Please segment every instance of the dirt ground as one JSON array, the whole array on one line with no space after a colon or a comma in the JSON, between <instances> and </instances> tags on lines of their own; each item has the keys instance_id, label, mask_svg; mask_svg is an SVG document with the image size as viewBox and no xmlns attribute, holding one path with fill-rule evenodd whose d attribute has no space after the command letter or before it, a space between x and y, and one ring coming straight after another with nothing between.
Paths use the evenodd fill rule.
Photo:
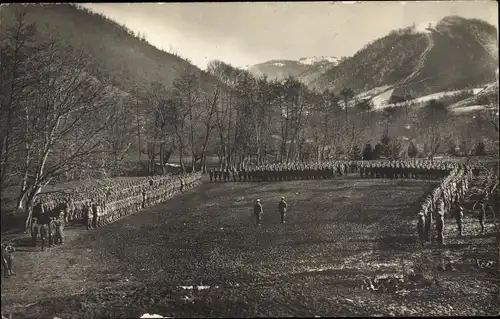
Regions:
<instances>
[{"instance_id":1,"label":"dirt ground","mask_svg":"<svg viewBox=\"0 0 500 319\"><path fill-rule=\"evenodd\" d=\"M40 246L33 248L24 240L18 241L14 276L2 281L2 315L8 318L64 318L139 317L146 312L171 317L231 317L350 316L499 315L498 252L493 234L493 225L489 222L486 235L479 235L479 224L473 216L466 216L463 237L459 239L453 219L446 222L447 245L444 249L430 243L423 250L417 246L415 217L425 194L435 186L436 182L408 180L361 180L353 176L343 180L299 181L259 183L206 183L162 204L149 208L102 228L87 231L79 227L68 227L64 245L41 252ZM280 224L276 206L282 195L291 207L285 225ZM257 197L261 199L264 209L263 225L255 227L252 207ZM379 274L401 279L385 284L386 290L374 278Z\"/></svg>"}]
</instances>

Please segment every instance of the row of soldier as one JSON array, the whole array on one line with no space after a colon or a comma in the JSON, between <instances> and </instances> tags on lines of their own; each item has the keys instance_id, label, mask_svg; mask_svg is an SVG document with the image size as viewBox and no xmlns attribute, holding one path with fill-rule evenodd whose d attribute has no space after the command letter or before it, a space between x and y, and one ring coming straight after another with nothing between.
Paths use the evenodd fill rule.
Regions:
<instances>
[{"instance_id":1,"label":"row of soldier","mask_svg":"<svg viewBox=\"0 0 500 319\"><path fill-rule=\"evenodd\" d=\"M445 216L453 216L456 220L459 236L463 235L463 219L467 194L469 188L474 176L477 176L477 172L474 172L475 168L468 166L454 168L451 172L433 191L424 201L420 210L417 216L417 229L420 245L423 247L426 242L431 240L431 225L434 220L438 243L444 245L445 241ZM485 206L482 205L479 215L479 219L484 232ZM474 211L475 205L472 210Z\"/></svg>"},{"instance_id":2,"label":"row of soldier","mask_svg":"<svg viewBox=\"0 0 500 319\"><path fill-rule=\"evenodd\" d=\"M208 172L211 182L250 181L279 181L292 180L315 179L329 179L344 175L352 171L353 168L345 161L305 164L301 163L279 164L262 165L239 170L232 168L209 170Z\"/></svg>"},{"instance_id":3,"label":"row of soldier","mask_svg":"<svg viewBox=\"0 0 500 319\"><path fill-rule=\"evenodd\" d=\"M52 198L45 202L43 195L38 201L34 208L31 226L32 238L36 246L36 236L42 237L42 250L46 238L51 246L53 240L50 234L61 233L59 242L62 242L62 230L67 221L84 221L88 229L103 226L144 208L165 201L179 193L196 186L201 182L201 174L197 172L178 176L166 175L147 178L147 184L142 179L140 183L125 182L123 187L113 187L114 193L109 191L86 194L88 196L86 200L72 201L71 205L64 203L66 205L56 205L59 201ZM123 183L117 180L116 184Z\"/></svg>"},{"instance_id":4,"label":"row of soldier","mask_svg":"<svg viewBox=\"0 0 500 319\"><path fill-rule=\"evenodd\" d=\"M359 172L361 178L390 178L388 179L399 178L426 179L442 179L449 175L453 168L461 166L462 164L451 162L448 163L444 162L414 161L389 161L385 162L378 162L374 163L366 162L358 164Z\"/></svg>"},{"instance_id":5,"label":"row of soldier","mask_svg":"<svg viewBox=\"0 0 500 319\"><path fill-rule=\"evenodd\" d=\"M300 163L274 164L257 166L245 168L239 170L232 168L209 170L208 173L211 182L250 181L276 181L295 180L318 179L330 179L350 173L359 172L361 178L403 178L426 179L441 179L450 174L451 170L457 167L464 167L464 164L460 164L456 162L451 162L420 160L410 160L388 161L332 161L306 164ZM474 174L478 173L477 169L473 168Z\"/></svg>"}]
</instances>

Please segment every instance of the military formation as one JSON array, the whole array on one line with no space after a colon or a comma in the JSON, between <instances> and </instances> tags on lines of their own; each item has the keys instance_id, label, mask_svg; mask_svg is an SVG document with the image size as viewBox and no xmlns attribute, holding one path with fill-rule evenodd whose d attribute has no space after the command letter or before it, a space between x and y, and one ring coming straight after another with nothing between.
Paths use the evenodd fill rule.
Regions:
<instances>
[{"instance_id":1,"label":"military formation","mask_svg":"<svg viewBox=\"0 0 500 319\"><path fill-rule=\"evenodd\" d=\"M43 195L39 196L35 204L32 216L31 229L33 244L36 245L36 238L40 234L43 249L47 239L49 247L53 244L60 244L64 241L63 230L65 225L74 222L83 222L87 229L101 227L140 210L167 200L179 193L199 185L202 177L200 172L182 175L164 175L124 181L99 181L90 186L81 186L77 188L70 194L64 194L60 193Z\"/></svg>"},{"instance_id":2,"label":"military formation","mask_svg":"<svg viewBox=\"0 0 500 319\"><path fill-rule=\"evenodd\" d=\"M385 178L389 179L400 178L425 179L442 179L449 175L452 169L456 167L465 165L452 162L447 162L423 160L401 160L395 161L382 160L378 161L327 161L319 163L295 163L262 165L239 169L228 167L224 169L212 169L207 172L211 182L237 182L285 181L292 180L329 179L341 177L349 173L355 173L359 172L361 178ZM475 173L477 168L473 168Z\"/></svg>"},{"instance_id":3,"label":"military formation","mask_svg":"<svg viewBox=\"0 0 500 319\"><path fill-rule=\"evenodd\" d=\"M419 160L404 161L333 161L307 164L299 163L262 165L239 169L232 168L209 170L208 174L211 182L250 181L279 181L317 179L332 179L352 173L359 173L361 178L386 178L441 179L440 183L425 200L417 216L417 229L419 241L422 246L431 239L431 228L434 220L438 243L445 244L445 216L452 215L455 219L459 236L463 234L463 218L466 207L465 203L470 184L474 177L479 175L479 168L468 165L450 162L442 162ZM64 225L75 222L83 222L87 229L101 227L140 210L167 200L175 195L200 184L202 176L200 172L182 175L165 175L129 180L96 181L91 185L83 185L75 189L70 193L56 193L39 195L35 204L30 225L33 243L36 247L37 235L42 238L42 251L47 240L49 246L64 243ZM480 198L475 201L472 211L479 210L478 219L483 233L485 228L486 213L494 197L492 183L489 179L485 184ZM14 248L10 245L2 243L2 258L6 276L13 275L12 264ZM288 205L282 196L276 208L281 218L281 224L285 223ZM261 225L263 214L262 203L258 199L253 208L256 225Z\"/></svg>"},{"instance_id":4,"label":"military formation","mask_svg":"<svg viewBox=\"0 0 500 319\"><path fill-rule=\"evenodd\" d=\"M460 235L462 234L463 203L470 184L474 176L471 168L463 165L454 168L441 182L424 201L418 215L418 227L419 243L423 246L426 241L430 241L432 220L435 220L435 227L437 234L437 240L440 244L444 244L445 234L445 215L449 215L453 213L457 219L457 223Z\"/></svg>"},{"instance_id":5,"label":"military formation","mask_svg":"<svg viewBox=\"0 0 500 319\"><path fill-rule=\"evenodd\" d=\"M245 168L239 170L232 168L209 170L208 172L211 182L250 182L273 181L303 180L308 179L331 179L345 175L349 172L354 172L356 168L353 161L330 161L329 162L304 164L304 163L273 164L256 166Z\"/></svg>"},{"instance_id":6,"label":"military formation","mask_svg":"<svg viewBox=\"0 0 500 319\"><path fill-rule=\"evenodd\" d=\"M471 184L475 176L478 176L478 168L464 165L459 165L453 169L449 175L441 181L440 185L434 189L432 193L428 195L422 205L417 217L417 230L420 244L423 248L426 242L432 241L431 234L432 221L434 221L437 242L443 246L445 243L446 232L445 223L445 217L448 216L455 220L457 233L458 236L463 236L463 222L464 214L470 211L477 219L481 227L481 233L484 233L486 216L488 210L493 208L493 202L498 194L498 189L494 188L487 185L494 185L494 181L498 178L492 178L485 181L478 196L471 197Z\"/></svg>"},{"instance_id":7,"label":"military formation","mask_svg":"<svg viewBox=\"0 0 500 319\"><path fill-rule=\"evenodd\" d=\"M357 164L361 178L378 178L395 179L399 178L412 179L440 179L444 178L450 174L452 169L459 165L458 163L415 160L409 160L407 161L396 161L374 162L365 162Z\"/></svg>"}]
</instances>

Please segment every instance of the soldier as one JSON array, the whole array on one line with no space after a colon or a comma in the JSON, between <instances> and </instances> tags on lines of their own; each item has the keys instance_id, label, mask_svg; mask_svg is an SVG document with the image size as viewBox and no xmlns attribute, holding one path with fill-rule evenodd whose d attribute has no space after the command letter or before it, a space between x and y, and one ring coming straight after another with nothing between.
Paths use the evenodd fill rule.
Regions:
<instances>
[{"instance_id":1,"label":"soldier","mask_svg":"<svg viewBox=\"0 0 500 319\"><path fill-rule=\"evenodd\" d=\"M286 212L287 208L287 204L284 197L281 197L281 199L278 205L277 209L280 214L281 218L281 223L284 224L285 222Z\"/></svg>"},{"instance_id":2,"label":"soldier","mask_svg":"<svg viewBox=\"0 0 500 319\"><path fill-rule=\"evenodd\" d=\"M254 208L254 214L256 218L256 225L259 226L260 226L261 220L262 219L263 209L261 203L260 204L260 199L257 199Z\"/></svg>"},{"instance_id":3,"label":"soldier","mask_svg":"<svg viewBox=\"0 0 500 319\"><path fill-rule=\"evenodd\" d=\"M15 248L10 244L1 243L2 251L2 265L4 268L4 276L6 279L10 275L15 275L15 274L12 269L14 257L13 254L15 252Z\"/></svg>"},{"instance_id":4,"label":"soldier","mask_svg":"<svg viewBox=\"0 0 500 319\"><path fill-rule=\"evenodd\" d=\"M54 237L56 246L58 244L63 244L63 239L64 219L64 211L61 211L58 217L59 218L54 219L55 229L55 235Z\"/></svg>"},{"instance_id":5,"label":"soldier","mask_svg":"<svg viewBox=\"0 0 500 319\"><path fill-rule=\"evenodd\" d=\"M462 204L460 203L457 208L455 212L455 217L459 234L460 238L462 235L462 228L463 222L462 224L463 218L463 214L464 208Z\"/></svg>"},{"instance_id":6,"label":"soldier","mask_svg":"<svg viewBox=\"0 0 500 319\"><path fill-rule=\"evenodd\" d=\"M210 169L208 173L209 173L210 182L212 183L213 181L213 177L214 173L212 169Z\"/></svg>"},{"instance_id":7,"label":"soldier","mask_svg":"<svg viewBox=\"0 0 500 319\"><path fill-rule=\"evenodd\" d=\"M91 227L93 227L97 228L99 220L98 219L99 214L98 209L98 204L96 203L96 199L94 199L91 204L90 209L91 207L90 213L91 211L92 218L90 222Z\"/></svg>"},{"instance_id":8,"label":"soldier","mask_svg":"<svg viewBox=\"0 0 500 319\"><path fill-rule=\"evenodd\" d=\"M70 197L67 201L67 211L66 216L70 216L67 219L67 221L76 219L75 213L76 213L74 200L72 195Z\"/></svg>"},{"instance_id":9,"label":"soldier","mask_svg":"<svg viewBox=\"0 0 500 319\"><path fill-rule=\"evenodd\" d=\"M141 207L143 210L146 206L147 197L146 192L144 189L142 192L142 203Z\"/></svg>"},{"instance_id":10,"label":"soldier","mask_svg":"<svg viewBox=\"0 0 500 319\"><path fill-rule=\"evenodd\" d=\"M439 207L436 218L436 228L438 235L438 242L442 245L444 245L444 225L445 205L441 198L439 201L438 207Z\"/></svg>"},{"instance_id":11,"label":"soldier","mask_svg":"<svg viewBox=\"0 0 500 319\"><path fill-rule=\"evenodd\" d=\"M479 205L479 213L478 215L479 221L481 228L481 234L484 234L485 228L486 210L486 206L483 200L480 201L476 202L473 207L473 211L474 209L475 211L476 205Z\"/></svg>"},{"instance_id":12,"label":"soldier","mask_svg":"<svg viewBox=\"0 0 500 319\"><path fill-rule=\"evenodd\" d=\"M418 213L418 215L417 230L420 244L422 248L424 247L424 243L426 239L425 226L425 215L422 211Z\"/></svg>"}]
</instances>

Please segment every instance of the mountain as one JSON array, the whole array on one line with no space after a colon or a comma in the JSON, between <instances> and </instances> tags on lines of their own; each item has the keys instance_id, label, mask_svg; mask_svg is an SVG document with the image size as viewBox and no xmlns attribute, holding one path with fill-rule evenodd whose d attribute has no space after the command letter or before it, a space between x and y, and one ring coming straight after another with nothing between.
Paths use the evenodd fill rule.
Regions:
<instances>
[{"instance_id":1,"label":"mountain","mask_svg":"<svg viewBox=\"0 0 500 319\"><path fill-rule=\"evenodd\" d=\"M260 76L265 75L270 79L277 79L279 80L291 76L298 77L305 72L307 72L312 69L316 70L323 69L337 65L341 59L339 58L328 56L321 56L319 57L313 57L301 58L298 60L271 60L255 65L249 66L248 70L255 76Z\"/></svg>"},{"instance_id":2,"label":"mountain","mask_svg":"<svg viewBox=\"0 0 500 319\"><path fill-rule=\"evenodd\" d=\"M206 73L179 56L162 51L146 42L144 38L137 36L133 32L100 14L91 11L87 9L70 4L33 4L29 5L11 4L0 8L0 19L3 27L13 21L14 12L21 9L27 10L26 21L35 23L38 35L43 38L56 37L72 47L80 48L90 57L91 73L98 77L104 76L111 79L113 85L126 92L131 92L135 86L148 84L155 80L169 87L173 80L189 69L200 75L204 80L200 82L208 83L215 80Z\"/></svg>"},{"instance_id":3,"label":"mountain","mask_svg":"<svg viewBox=\"0 0 500 319\"><path fill-rule=\"evenodd\" d=\"M421 25L393 31L386 36L368 44L351 57L325 70L311 70L300 75L300 79L316 90L333 89L338 93L343 87L350 87L357 95L369 91L376 92L367 96L373 98L385 93L391 99L414 98L445 91L477 87L496 81L495 71L498 66L498 51L497 28L481 20L449 16L434 24ZM393 90L389 95L385 92Z\"/></svg>"}]
</instances>

